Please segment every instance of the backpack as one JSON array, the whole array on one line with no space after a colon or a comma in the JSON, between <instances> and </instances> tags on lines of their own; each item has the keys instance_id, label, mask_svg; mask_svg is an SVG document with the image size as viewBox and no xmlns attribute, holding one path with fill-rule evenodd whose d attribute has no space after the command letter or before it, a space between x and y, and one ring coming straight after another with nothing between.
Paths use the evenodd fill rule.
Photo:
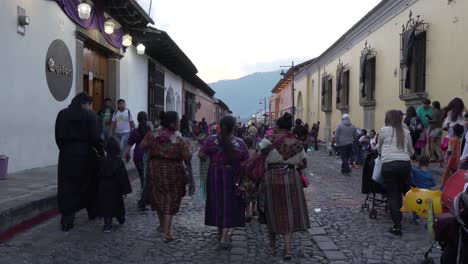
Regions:
<instances>
[{"instance_id":1,"label":"backpack","mask_svg":"<svg viewBox=\"0 0 468 264\"><path fill-rule=\"evenodd\" d=\"M419 121L417 117L412 117L410 120L409 126L409 130L411 134L416 134L416 135L421 133L423 129L421 122L417 122Z\"/></svg>"}]
</instances>

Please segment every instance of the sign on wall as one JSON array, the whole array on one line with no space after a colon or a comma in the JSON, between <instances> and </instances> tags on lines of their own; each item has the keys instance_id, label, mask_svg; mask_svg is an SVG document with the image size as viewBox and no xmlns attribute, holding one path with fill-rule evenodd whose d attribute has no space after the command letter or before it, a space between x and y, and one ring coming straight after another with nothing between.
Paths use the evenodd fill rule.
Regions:
<instances>
[{"instance_id":1,"label":"sign on wall","mask_svg":"<svg viewBox=\"0 0 468 264\"><path fill-rule=\"evenodd\" d=\"M69 50L65 43L61 40L57 39L52 42L49 47L47 52L45 65L46 77L49 89L53 97L58 101L64 101L68 96L71 90L72 85L73 81L73 68L72 59Z\"/></svg>"}]
</instances>

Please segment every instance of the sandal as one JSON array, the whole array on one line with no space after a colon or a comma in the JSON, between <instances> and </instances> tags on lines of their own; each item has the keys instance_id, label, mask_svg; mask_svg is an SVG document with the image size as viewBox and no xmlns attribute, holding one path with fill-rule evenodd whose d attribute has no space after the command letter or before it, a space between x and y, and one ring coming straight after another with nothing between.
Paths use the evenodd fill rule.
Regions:
<instances>
[{"instance_id":1,"label":"sandal","mask_svg":"<svg viewBox=\"0 0 468 264\"><path fill-rule=\"evenodd\" d=\"M174 241L175 239L175 238L169 235L170 236L164 235L162 239L164 243L168 243Z\"/></svg>"}]
</instances>

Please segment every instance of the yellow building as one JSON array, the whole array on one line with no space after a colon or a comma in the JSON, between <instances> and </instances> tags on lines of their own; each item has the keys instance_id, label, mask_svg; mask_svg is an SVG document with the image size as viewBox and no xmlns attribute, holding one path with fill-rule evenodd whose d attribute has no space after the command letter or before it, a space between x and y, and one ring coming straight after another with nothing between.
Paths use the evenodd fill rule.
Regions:
<instances>
[{"instance_id":1,"label":"yellow building","mask_svg":"<svg viewBox=\"0 0 468 264\"><path fill-rule=\"evenodd\" d=\"M329 141L332 132L340 122L343 113L348 113L356 127L379 130L384 124L385 111L392 109L405 110L408 105L418 106L424 98L439 101L443 107L454 97L468 99L468 2L459 0L383 0L329 48L295 76L295 96L298 108L297 116L309 123L321 122L320 138Z\"/></svg>"}]
</instances>

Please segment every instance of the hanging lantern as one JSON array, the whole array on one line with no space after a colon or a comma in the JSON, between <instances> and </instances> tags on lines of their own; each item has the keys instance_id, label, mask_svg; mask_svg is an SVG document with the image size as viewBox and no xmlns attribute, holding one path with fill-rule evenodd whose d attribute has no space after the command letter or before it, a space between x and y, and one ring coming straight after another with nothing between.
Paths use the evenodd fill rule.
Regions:
<instances>
[{"instance_id":1,"label":"hanging lantern","mask_svg":"<svg viewBox=\"0 0 468 264\"><path fill-rule=\"evenodd\" d=\"M81 19L85 20L90 18L91 12L91 7L88 3L84 2L83 2L78 5L78 12L80 19Z\"/></svg>"},{"instance_id":2,"label":"hanging lantern","mask_svg":"<svg viewBox=\"0 0 468 264\"><path fill-rule=\"evenodd\" d=\"M122 44L124 47L128 47L132 45L132 38L129 34L125 34L122 38Z\"/></svg>"},{"instance_id":3,"label":"hanging lantern","mask_svg":"<svg viewBox=\"0 0 468 264\"><path fill-rule=\"evenodd\" d=\"M138 44L136 48L137 50L137 54L142 55L145 53L145 47L144 45L140 43L141 44Z\"/></svg>"},{"instance_id":4,"label":"hanging lantern","mask_svg":"<svg viewBox=\"0 0 468 264\"><path fill-rule=\"evenodd\" d=\"M104 24L104 29L105 33L109 35L113 34L115 26L115 23L110 19L108 19Z\"/></svg>"}]
</instances>

